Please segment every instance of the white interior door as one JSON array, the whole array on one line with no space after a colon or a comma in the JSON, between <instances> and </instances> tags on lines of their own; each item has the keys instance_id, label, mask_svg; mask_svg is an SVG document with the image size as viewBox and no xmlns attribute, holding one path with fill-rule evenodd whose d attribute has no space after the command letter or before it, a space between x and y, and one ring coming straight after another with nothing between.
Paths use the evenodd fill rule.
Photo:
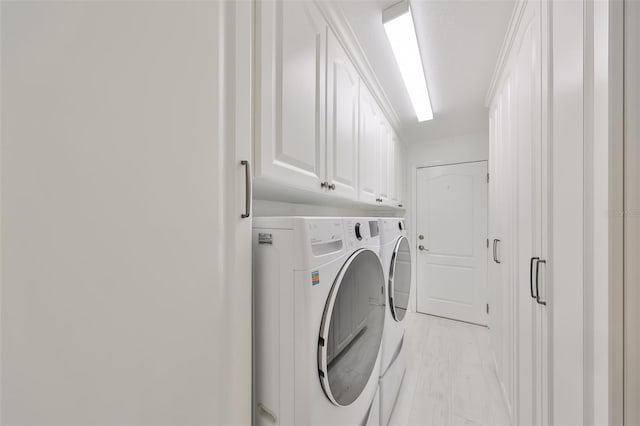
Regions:
<instances>
[{"instance_id":1,"label":"white interior door","mask_svg":"<svg viewBox=\"0 0 640 426\"><path fill-rule=\"evenodd\" d=\"M422 168L417 171L417 311L478 324L486 325L487 249L487 162L480 162Z\"/></svg>"}]
</instances>

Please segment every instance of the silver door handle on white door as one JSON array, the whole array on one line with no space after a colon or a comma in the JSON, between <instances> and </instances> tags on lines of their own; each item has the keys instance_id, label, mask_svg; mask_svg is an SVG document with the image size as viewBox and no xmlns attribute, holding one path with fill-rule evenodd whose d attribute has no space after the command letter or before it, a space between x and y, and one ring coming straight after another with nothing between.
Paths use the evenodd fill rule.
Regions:
<instances>
[{"instance_id":1,"label":"silver door handle on white door","mask_svg":"<svg viewBox=\"0 0 640 426\"><path fill-rule=\"evenodd\" d=\"M241 216L241 218L249 218L251 214L252 187L252 176L251 171L250 164L248 160L241 160L241 165L245 167L245 212Z\"/></svg>"},{"instance_id":2,"label":"silver door handle on white door","mask_svg":"<svg viewBox=\"0 0 640 426\"><path fill-rule=\"evenodd\" d=\"M430 250L426 248L422 245L419 245L418 248L420 251L428 251Z\"/></svg>"},{"instance_id":3,"label":"silver door handle on white door","mask_svg":"<svg viewBox=\"0 0 640 426\"><path fill-rule=\"evenodd\" d=\"M535 279L536 295L536 300L538 304L542 305L546 305L548 303L545 301L541 300L540 296L539 285L539 268L541 263L542 263L546 264L546 260L538 259L536 265Z\"/></svg>"},{"instance_id":4,"label":"silver door handle on white door","mask_svg":"<svg viewBox=\"0 0 640 426\"><path fill-rule=\"evenodd\" d=\"M499 239L494 239L493 242L493 259L495 263L499 264L501 263L497 256L497 245L502 241Z\"/></svg>"}]
</instances>

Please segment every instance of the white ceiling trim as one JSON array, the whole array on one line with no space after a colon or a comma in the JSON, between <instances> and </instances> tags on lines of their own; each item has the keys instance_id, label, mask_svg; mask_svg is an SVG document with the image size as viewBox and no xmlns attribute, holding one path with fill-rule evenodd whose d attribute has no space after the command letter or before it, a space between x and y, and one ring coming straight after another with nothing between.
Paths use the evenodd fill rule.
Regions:
<instances>
[{"instance_id":1,"label":"white ceiling trim","mask_svg":"<svg viewBox=\"0 0 640 426\"><path fill-rule=\"evenodd\" d=\"M495 68L493 73L485 100L485 106L490 107L494 96L502 78L516 35L528 0L518 0L514 8L505 37L503 41Z\"/></svg>"},{"instance_id":2,"label":"white ceiling trim","mask_svg":"<svg viewBox=\"0 0 640 426\"><path fill-rule=\"evenodd\" d=\"M398 116L381 85L362 48L353 30L337 2L315 1L324 16L329 26L336 36L359 73L361 78L369 89L372 95L377 102L392 127L394 128L396 135L400 136L400 121ZM379 24L382 25L382 19Z\"/></svg>"}]
</instances>

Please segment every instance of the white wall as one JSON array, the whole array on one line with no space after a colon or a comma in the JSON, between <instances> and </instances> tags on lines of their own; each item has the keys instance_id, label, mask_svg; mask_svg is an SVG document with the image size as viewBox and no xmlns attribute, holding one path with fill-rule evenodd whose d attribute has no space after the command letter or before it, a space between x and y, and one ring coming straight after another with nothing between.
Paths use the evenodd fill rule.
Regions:
<instances>
[{"instance_id":1,"label":"white wall","mask_svg":"<svg viewBox=\"0 0 640 426\"><path fill-rule=\"evenodd\" d=\"M414 233L416 226L415 218L416 192L416 169L422 167L488 160L489 156L489 149L488 112L486 121L487 129L467 134L411 144L408 148L408 185L407 190L409 203L406 218L408 229L408 235L411 242L414 258L416 255L416 241ZM416 284L417 264L414 260L412 268L412 291L409 305L415 312L417 303L416 294Z\"/></svg>"}]
</instances>

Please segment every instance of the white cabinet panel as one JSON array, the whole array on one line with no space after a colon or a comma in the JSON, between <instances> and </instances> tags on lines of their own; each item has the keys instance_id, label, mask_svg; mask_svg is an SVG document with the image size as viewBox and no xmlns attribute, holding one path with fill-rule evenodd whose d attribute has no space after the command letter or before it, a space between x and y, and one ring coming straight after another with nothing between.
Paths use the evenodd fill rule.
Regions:
<instances>
[{"instance_id":1,"label":"white cabinet panel","mask_svg":"<svg viewBox=\"0 0 640 426\"><path fill-rule=\"evenodd\" d=\"M255 59L256 92L254 158L254 176L261 181L257 188L295 188L317 193L325 193L372 204L398 206L405 181L398 178L399 149L391 127L334 33L329 29L323 17L313 2L279 1L256 2L256 52Z\"/></svg>"},{"instance_id":2,"label":"white cabinet panel","mask_svg":"<svg viewBox=\"0 0 640 426\"><path fill-rule=\"evenodd\" d=\"M407 148L399 139L397 142L397 146L399 149L398 164L397 169L398 183L398 207L405 207L408 195L407 190L408 170L407 163L408 165Z\"/></svg>"},{"instance_id":3,"label":"white cabinet panel","mask_svg":"<svg viewBox=\"0 0 640 426\"><path fill-rule=\"evenodd\" d=\"M546 293L545 289L546 253L545 245L546 225L545 213L548 196L545 189L546 167L543 117L547 110L544 100L544 48L540 30L545 25L540 3L528 3L525 7L513 45L512 56L507 63L500 87L496 92L490 113L490 156L489 225L494 259L489 261L490 303L490 324L492 348L496 362L498 375L512 410L515 424L549 424L548 403L548 345Z\"/></svg>"},{"instance_id":4,"label":"white cabinet panel","mask_svg":"<svg viewBox=\"0 0 640 426\"><path fill-rule=\"evenodd\" d=\"M359 144L359 199L364 202L375 203L378 198L380 182L379 173L380 162L379 159L380 135L380 125L378 107L367 88L361 82L360 87L360 121Z\"/></svg>"},{"instance_id":5,"label":"white cabinet panel","mask_svg":"<svg viewBox=\"0 0 640 426\"><path fill-rule=\"evenodd\" d=\"M2 4L2 358L2 424L251 424L251 403L251 219L240 217L245 211L245 176L240 161L250 159L250 57L252 2L119 2L15 2ZM234 53L228 61L222 47Z\"/></svg>"},{"instance_id":6,"label":"white cabinet panel","mask_svg":"<svg viewBox=\"0 0 640 426\"><path fill-rule=\"evenodd\" d=\"M329 30L327 42L328 46L327 58L327 180L330 185L335 185L334 192L339 195L351 198L357 198L358 138L359 76L336 37Z\"/></svg>"},{"instance_id":7,"label":"white cabinet panel","mask_svg":"<svg viewBox=\"0 0 640 426\"><path fill-rule=\"evenodd\" d=\"M397 140L395 136L392 131L391 141L389 147L389 162L390 166L389 175L389 191L388 200L391 205L397 205L398 201L398 191L397 172L398 162L399 148L397 145Z\"/></svg>"},{"instance_id":8,"label":"white cabinet panel","mask_svg":"<svg viewBox=\"0 0 640 426\"><path fill-rule=\"evenodd\" d=\"M389 157L391 168L389 175L390 183L390 204L397 207L404 207L404 198L406 169L405 164L406 158L404 145L400 142L395 133L393 133Z\"/></svg>"},{"instance_id":9,"label":"white cabinet panel","mask_svg":"<svg viewBox=\"0 0 640 426\"><path fill-rule=\"evenodd\" d=\"M257 177L264 177L313 191L321 191L320 183L325 179L325 137L324 133L326 24L316 7L311 2L257 2L258 35L256 73L260 77L257 81L257 116L256 124L257 140L255 152L255 173Z\"/></svg>"},{"instance_id":10,"label":"white cabinet panel","mask_svg":"<svg viewBox=\"0 0 640 426\"><path fill-rule=\"evenodd\" d=\"M380 146L379 153L380 157L379 182L379 198L385 204L389 203L390 197L390 183L392 174L393 156L393 150L391 143L392 131L384 116L380 112Z\"/></svg>"}]
</instances>

